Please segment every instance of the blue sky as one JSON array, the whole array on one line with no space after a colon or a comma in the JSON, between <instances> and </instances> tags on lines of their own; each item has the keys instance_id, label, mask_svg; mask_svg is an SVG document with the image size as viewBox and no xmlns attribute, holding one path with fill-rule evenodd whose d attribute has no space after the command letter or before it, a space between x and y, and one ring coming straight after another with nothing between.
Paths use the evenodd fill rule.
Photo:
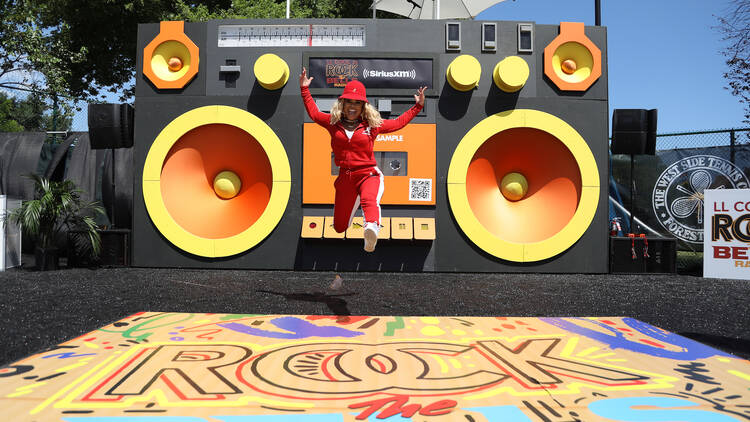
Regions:
<instances>
[{"instance_id":1,"label":"blue sky","mask_svg":"<svg viewBox=\"0 0 750 422\"><path fill-rule=\"evenodd\" d=\"M658 133L671 133L688 131L743 127L743 105L725 88L726 82L722 75L727 68L720 50L725 46L717 29L718 21L716 16L724 16L730 3L726 0L601 0L601 25L607 27L609 62L609 92L610 120L614 108L658 108ZM482 12L476 20L527 20L542 24L557 24L562 21L583 22L587 25L595 25L594 0L506 0Z\"/></svg>"}]
</instances>

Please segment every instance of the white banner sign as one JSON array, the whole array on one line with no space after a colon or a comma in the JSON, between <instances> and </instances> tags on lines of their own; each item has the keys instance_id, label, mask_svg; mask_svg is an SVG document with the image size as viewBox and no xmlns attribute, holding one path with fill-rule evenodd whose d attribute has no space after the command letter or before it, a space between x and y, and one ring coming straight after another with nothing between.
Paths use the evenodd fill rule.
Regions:
<instances>
[{"instance_id":1,"label":"white banner sign","mask_svg":"<svg viewBox=\"0 0 750 422\"><path fill-rule=\"evenodd\" d=\"M704 227L704 277L740 279L750 279L750 189L713 189L704 191L705 220Z\"/></svg>"}]
</instances>

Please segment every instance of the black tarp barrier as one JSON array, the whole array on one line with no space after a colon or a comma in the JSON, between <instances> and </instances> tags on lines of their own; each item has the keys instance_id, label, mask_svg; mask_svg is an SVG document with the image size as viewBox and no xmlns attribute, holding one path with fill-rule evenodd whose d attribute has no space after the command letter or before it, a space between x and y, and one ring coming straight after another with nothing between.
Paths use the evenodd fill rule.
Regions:
<instances>
[{"instance_id":1,"label":"black tarp barrier","mask_svg":"<svg viewBox=\"0 0 750 422\"><path fill-rule=\"evenodd\" d=\"M39 171L41 175L42 171L44 177L51 180L59 181L64 179L67 161L71 147L78 139L82 135L78 134L71 134L59 144L51 144L45 143L42 149L42 157L40 157L40 162ZM49 155L49 160L44 160L45 153Z\"/></svg>"},{"instance_id":2,"label":"black tarp barrier","mask_svg":"<svg viewBox=\"0 0 750 422\"><path fill-rule=\"evenodd\" d=\"M102 201L106 209L110 220L116 228L125 228L132 229L133 187L133 148L119 148L112 150L106 150L103 166L103 177L101 185ZM115 169L114 180L114 187L112 181L112 160L114 151L114 165Z\"/></svg>"},{"instance_id":3,"label":"black tarp barrier","mask_svg":"<svg viewBox=\"0 0 750 422\"><path fill-rule=\"evenodd\" d=\"M643 221L644 224L665 236L677 238L680 250L702 251L704 213L703 204L703 192L707 189L750 189L750 145L738 145L666 150L658 150L654 156L640 155L634 156L634 169L635 193L634 216ZM619 194L625 208L630 209L631 204L630 181L630 155L613 155L611 169L615 183L610 193L613 197ZM623 217L623 229L626 229L628 218Z\"/></svg>"},{"instance_id":4,"label":"black tarp barrier","mask_svg":"<svg viewBox=\"0 0 750 422\"><path fill-rule=\"evenodd\" d=\"M33 173L38 174L52 180L71 180L82 192L82 200L87 201L99 201L107 210L107 218L98 218L98 224L111 227L114 214L114 227L123 228L132 228L133 186L133 148L91 150L88 132L70 132L64 141L58 144L45 143L48 134L42 132L14 132L0 134L0 193L13 198L32 199L34 195L33 181L23 176ZM113 150L115 155L114 190L112 186L112 156Z\"/></svg>"},{"instance_id":5,"label":"black tarp barrier","mask_svg":"<svg viewBox=\"0 0 750 422\"><path fill-rule=\"evenodd\" d=\"M37 172L39 159L42 146L47 135L43 132L0 132L0 192L10 197L25 200L34 198L34 181L24 176Z\"/></svg>"}]
</instances>

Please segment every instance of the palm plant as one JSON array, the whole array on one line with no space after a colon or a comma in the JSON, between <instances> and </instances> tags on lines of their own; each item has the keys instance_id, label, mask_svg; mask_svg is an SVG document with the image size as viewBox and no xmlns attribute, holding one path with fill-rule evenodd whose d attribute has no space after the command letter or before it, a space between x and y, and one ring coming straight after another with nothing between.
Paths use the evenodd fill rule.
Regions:
<instances>
[{"instance_id":1,"label":"palm plant","mask_svg":"<svg viewBox=\"0 0 750 422\"><path fill-rule=\"evenodd\" d=\"M41 254L53 253L56 258L57 240L66 232L74 232L88 238L88 242L94 255L98 255L101 248L101 241L93 215L99 214L104 215L104 209L96 202L86 202L81 199L81 192L70 179L60 182L51 181L38 175L30 175L35 184L35 199L22 202L21 206L9 213L4 217L16 224L20 224L24 233L34 240L37 250L37 261ZM37 267L47 267L37 262Z\"/></svg>"}]
</instances>

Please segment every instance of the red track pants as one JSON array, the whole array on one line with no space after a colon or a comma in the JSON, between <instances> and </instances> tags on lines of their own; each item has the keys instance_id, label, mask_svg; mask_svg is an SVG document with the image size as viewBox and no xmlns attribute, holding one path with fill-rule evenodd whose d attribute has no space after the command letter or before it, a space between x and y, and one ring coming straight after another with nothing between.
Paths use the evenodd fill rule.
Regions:
<instances>
[{"instance_id":1,"label":"red track pants","mask_svg":"<svg viewBox=\"0 0 750 422\"><path fill-rule=\"evenodd\" d=\"M361 204L365 222L375 222L380 225L380 200L384 189L383 174L377 167L367 167L358 169L350 169L340 168L338 176L334 183L335 190L334 219L334 229L340 233L345 231L350 225L356 210Z\"/></svg>"}]
</instances>

